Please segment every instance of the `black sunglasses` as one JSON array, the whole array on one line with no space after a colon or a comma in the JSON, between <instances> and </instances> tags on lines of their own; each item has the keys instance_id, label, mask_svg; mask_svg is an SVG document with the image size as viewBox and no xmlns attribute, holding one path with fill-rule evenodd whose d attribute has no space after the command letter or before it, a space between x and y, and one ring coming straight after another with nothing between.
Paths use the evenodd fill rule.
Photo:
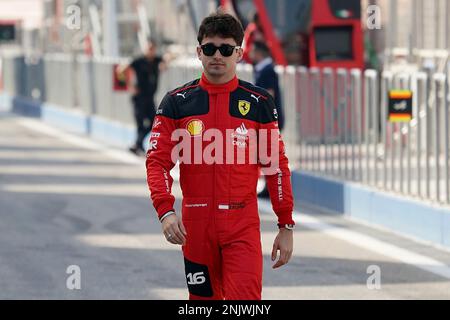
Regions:
<instances>
[{"instance_id":1,"label":"black sunglasses","mask_svg":"<svg viewBox=\"0 0 450 320\"><path fill-rule=\"evenodd\" d=\"M218 49L222 56L226 57L230 57L235 49L239 49L242 47L238 46L234 46L227 44L223 44L218 47L216 46L212 43L208 43L200 46L203 52L206 56L213 56L216 52Z\"/></svg>"}]
</instances>

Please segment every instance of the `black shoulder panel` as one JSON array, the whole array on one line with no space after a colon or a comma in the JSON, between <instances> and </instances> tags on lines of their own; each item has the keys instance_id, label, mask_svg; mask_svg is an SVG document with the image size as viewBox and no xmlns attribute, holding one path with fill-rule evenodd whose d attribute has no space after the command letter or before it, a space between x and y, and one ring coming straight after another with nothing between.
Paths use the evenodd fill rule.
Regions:
<instances>
[{"instance_id":1,"label":"black shoulder panel","mask_svg":"<svg viewBox=\"0 0 450 320\"><path fill-rule=\"evenodd\" d=\"M172 95L176 95L176 93L181 92L187 91L196 87L199 85L199 79L195 79L195 80L189 82L182 85L183 86L178 87L173 90L169 91L169 94Z\"/></svg>"},{"instance_id":2,"label":"black shoulder panel","mask_svg":"<svg viewBox=\"0 0 450 320\"><path fill-rule=\"evenodd\" d=\"M262 88L255 86L248 82L239 80L239 87L230 96L230 115L239 118L252 120L263 124L277 121L276 116L276 108L273 99L267 91Z\"/></svg>"},{"instance_id":3,"label":"black shoulder panel","mask_svg":"<svg viewBox=\"0 0 450 320\"><path fill-rule=\"evenodd\" d=\"M163 98L156 112L156 115L162 115L172 119L175 119L176 110L172 100L172 98L170 94L166 94Z\"/></svg>"},{"instance_id":4,"label":"black shoulder panel","mask_svg":"<svg viewBox=\"0 0 450 320\"><path fill-rule=\"evenodd\" d=\"M207 92L203 90L199 87L199 80L197 79L169 92L163 99L157 112L157 114L161 114L170 118L178 120L186 117L207 114L209 111L209 100Z\"/></svg>"},{"instance_id":5,"label":"black shoulder panel","mask_svg":"<svg viewBox=\"0 0 450 320\"><path fill-rule=\"evenodd\" d=\"M265 101L264 108L261 109L260 116L260 122L264 124L276 121L278 121L278 114L276 106L273 98L269 93L268 95L268 99Z\"/></svg>"},{"instance_id":6,"label":"black shoulder panel","mask_svg":"<svg viewBox=\"0 0 450 320\"><path fill-rule=\"evenodd\" d=\"M240 80L239 81L239 88L243 90L245 90L249 92L253 92L266 98L270 95L269 94L266 90L251 83L246 81Z\"/></svg>"},{"instance_id":7,"label":"black shoulder panel","mask_svg":"<svg viewBox=\"0 0 450 320\"><path fill-rule=\"evenodd\" d=\"M230 94L230 99L229 112L232 117L251 120L254 121L259 122L259 109L263 103L260 99L260 104L254 99L252 99L250 95L243 91L238 88L238 90L236 90Z\"/></svg>"},{"instance_id":8,"label":"black shoulder panel","mask_svg":"<svg viewBox=\"0 0 450 320\"><path fill-rule=\"evenodd\" d=\"M198 85L188 89L179 91L174 93L171 97L175 101L177 113L176 114L176 119L179 119L191 116L202 115L209 113L209 100L208 93L201 89Z\"/></svg>"}]
</instances>

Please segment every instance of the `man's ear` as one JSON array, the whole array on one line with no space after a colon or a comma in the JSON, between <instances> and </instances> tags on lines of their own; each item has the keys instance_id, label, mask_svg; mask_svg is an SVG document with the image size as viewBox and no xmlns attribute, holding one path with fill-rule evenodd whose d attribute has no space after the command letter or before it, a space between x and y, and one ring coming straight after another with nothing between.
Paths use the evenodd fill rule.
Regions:
<instances>
[{"instance_id":1,"label":"man's ear","mask_svg":"<svg viewBox=\"0 0 450 320\"><path fill-rule=\"evenodd\" d=\"M243 49L241 48L238 49L237 62L239 63L243 58Z\"/></svg>"},{"instance_id":2,"label":"man's ear","mask_svg":"<svg viewBox=\"0 0 450 320\"><path fill-rule=\"evenodd\" d=\"M199 60L201 61L202 53L202 51L200 47L198 45L197 50L197 55Z\"/></svg>"}]
</instances>

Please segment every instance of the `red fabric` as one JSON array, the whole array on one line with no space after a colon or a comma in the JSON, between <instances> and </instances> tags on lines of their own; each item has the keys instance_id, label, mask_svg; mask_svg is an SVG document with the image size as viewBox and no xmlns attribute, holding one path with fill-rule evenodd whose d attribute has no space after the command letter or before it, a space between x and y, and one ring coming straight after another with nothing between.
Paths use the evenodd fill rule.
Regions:
<instances>
[{"instance_id":1,"label":"red fabric","mask_svg":"<svg viewBox=\"0 0 450 320\"><path fill-rule=\"evenodd\" d=\"M252 64L252 60L250 57L250 53L252 49L253 43L256 41L261 41L265 42L265 39L264 34L258 27L253 21L252 23L248 24L244 34L244 40L243 61Z\"/></svg>"},{"instance_id":2,"label":"red fabric","mask_svg":"<svg viewBox=\"0 0 450 320\"><path fill-rule=\"evenodd\" d=\"M262 256L260 238L260 223L257 203L256 186L260 170L263 166L259 163L226 164L225 146L222 164L180 164L180 183L183 194L182 209L182 219L187 231L187 242L183 249L184 258L198 265L206 266L213 294L209 296L203 296L190 293L190 299L261 299L262 277ZM176 128L188 128L190 123L201 124L202 131L200 135L191 137L192 145L201 141L206 130L214 128L220 130L225 141L229 132L237 133L239 128L275 130L279 149L279 170L266 177L273 208L280 224L293 224L292 214L293 202L288 161L284 153L284 145L278 130L276 121L262 123L243 117L232 116L230 110L237 107L237 102L244 100L250 102L250 108L256 112L263 112L257 108L266 108L269 115L273 112L268 103L273 100L267 95L261 95L261 89L240 82L236 77L226 84L214 85L203 74L198 84L191 84L166 95L161 107L176 111L171 112L164 110L157 114L150 144L154 146L147 154L147 178L153 202L159 217L173 209L174 198L171 193L172 179L168 174L174 165L171 158L171 152L176 143L169 140L172 133ZM194 106L198 106L208 100L208 113L183 116L176 116ZM255 149L248 143L244 149L247 159ZM193 274L203 273L191 271L186 267L187 278L192 280ZM208 141L202 141L202 155L209 146ZM239 151L237 146L233 144L235 160ZM260 96L259 102L252 100L251 95ZM204 284L194 284L193 290Z\"/></svg>"},{"instance_id":3,"label":"red fabric","mask_svg":"<svg viewBox=\"0 0 450 320\"><path fill-rule=\"evenodd\" d=\"M228 82L224 84L214 84L209 81L205 75L206 74L202 74L199 84L201 87L211 95L222 93L224 93L228 94L233 91L239 86L239 82L237 77L236 76L231 80Z\"/></svg>"}]
</instances>

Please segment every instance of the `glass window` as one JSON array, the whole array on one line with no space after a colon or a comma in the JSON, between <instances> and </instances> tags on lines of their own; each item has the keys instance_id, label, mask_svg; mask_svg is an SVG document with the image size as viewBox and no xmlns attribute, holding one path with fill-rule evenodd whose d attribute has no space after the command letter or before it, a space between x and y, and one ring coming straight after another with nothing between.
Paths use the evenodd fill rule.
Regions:
<instances>
[{"instance_id":1,"label":"glass window","mask_svg":"<svg viewBox=\"0 0 450 320\"><path fill-rule=\"evenodd\" d=\"M352 27L323 27L315 28L314 33L315 38L316 60L321 61L351 60L353 58L352 41Z\"/></svg>"}]
</instances>

